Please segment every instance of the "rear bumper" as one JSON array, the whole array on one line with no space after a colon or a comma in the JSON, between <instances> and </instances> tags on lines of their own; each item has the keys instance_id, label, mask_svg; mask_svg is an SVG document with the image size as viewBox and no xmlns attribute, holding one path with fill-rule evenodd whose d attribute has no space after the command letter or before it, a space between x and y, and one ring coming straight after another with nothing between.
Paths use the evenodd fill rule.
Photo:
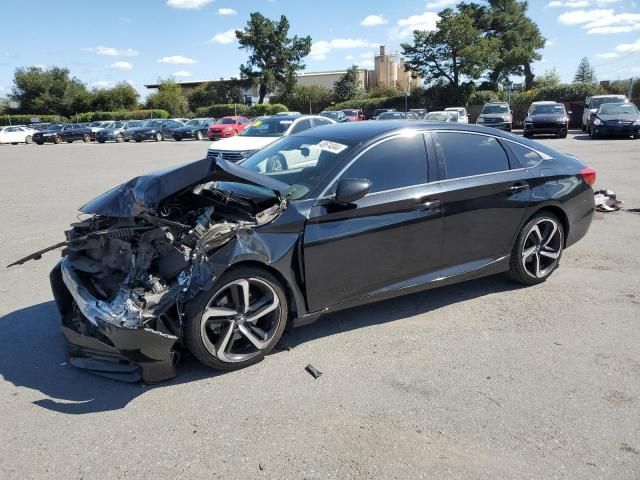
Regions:
<instances>
[{"instance_id":1,"label":"rear bumper","mask_svg":"<svg viewBox=\"0 0 640 480\"><path fill-rule=\"evenodd\" d=\"M118 325L120 319L127 315L127 307L116 308L94 297L82 282L65 257L55 266L50 275L51 286L60 316L62 332L68 343L71 365L99 375L114 379L131 382L140 380L150 383L166 380L175 376L176 355L174 348L177 337L147 328L129 328Z\"/></svg>"}]
</instances>

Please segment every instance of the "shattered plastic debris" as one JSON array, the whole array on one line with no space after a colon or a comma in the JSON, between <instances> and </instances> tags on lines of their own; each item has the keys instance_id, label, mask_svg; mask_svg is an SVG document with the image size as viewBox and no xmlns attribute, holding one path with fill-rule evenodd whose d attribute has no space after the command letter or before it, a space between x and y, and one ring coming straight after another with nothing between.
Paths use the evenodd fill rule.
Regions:
<instances>
[{"instance_id":1,"label":"shattered plastic debris","mask_svg":"<svg viewBox=\"0 0 640 480\"><path fill-rule=\"evenodd\" d=\"M617 200L617 197L614 191L607 189L602 189L594 192L594 198L596 210L602 212L608 212L620 210L622 207L624 202L620 200Z\"/></svg>"},{"instance_id":2,"label":"shattered plastic debris","mask_svg":"<svg viewBox=\"0 0 640 480\"><path fill-rule=\"evenodd\" d=\"M306 371L316 379L320 377L323 374L309 363L305 368Z\"/></svg>"}]
</instances>

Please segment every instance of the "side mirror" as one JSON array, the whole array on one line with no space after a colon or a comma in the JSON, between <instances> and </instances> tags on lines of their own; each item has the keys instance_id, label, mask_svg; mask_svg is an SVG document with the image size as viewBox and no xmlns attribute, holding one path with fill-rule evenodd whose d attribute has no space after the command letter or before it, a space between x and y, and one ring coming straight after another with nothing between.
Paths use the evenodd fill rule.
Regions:
<instances>
[{"instance_id":1,"label":"side mirror","mask_svg":"<svg viewBox=\"0 0 640 480\"><path fill-rule=\"evenodd\" d=\"M339 181L336 189L336 193L334 199L335 202L341 204L347 204L352 203L362 198L368 194L372 185L370 181L366 179L346 178Z\"/></svg>"}]
</instances>

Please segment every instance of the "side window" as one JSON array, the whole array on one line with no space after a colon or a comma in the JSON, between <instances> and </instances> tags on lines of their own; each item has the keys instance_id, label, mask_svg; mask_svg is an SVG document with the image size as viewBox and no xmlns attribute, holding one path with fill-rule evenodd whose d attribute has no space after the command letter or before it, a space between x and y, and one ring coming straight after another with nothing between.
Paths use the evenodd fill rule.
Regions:
<instances>
[{"instance_id":1,"label":"side window","mask_svg":"<svg viewBox=\"0 0 640 480\"><path fill-rule=\"evenodd\" d=\"M299 121L294 126L291 131L291 134L293 134L312 128L312 124L311 119L303 119Z\"/></svg>"},{"instance_id":2,"label":"side window","mask_svg":"<svg viewBox=\"0 0 640 480\"><path fill-rule=\"evenodd\" d=\"M314 125L317 126L327 125L331 123L329 120L322 118L314 118L313 121Z\"/></svg>"},{"instance_id":3,"label":"side window","mask_svg":"<svg viewBox=\"0 0 640 480\"><path fill-rule=\"evenodd\" d=\"M340 178L363 178L372 181L371 193L389 190L404 187L428 183L427 158L423 134L419 134L409 137L397 137L381 143L367 151L350 166Z\"/></svg>"},{"instance_id":4,"label":"side window","mask_svg":"<svg viewBox=\"0 0 640 480\"><path fill-rule=\"evenodd\" d=\"M496 138L489 136L463 133L439 132L436 141L440 148L444 157L447 179L452 179L509 170L508 156Z\"/></svg>"},{"instance_id":5,"label":"side window","mask_svg":"<svg viewBox=\"0 0 640 480\"><path fill-rule=\"evenodd\" d=\"M543 158L536 152L526 147L514 142L507 142L508 148L510 148L523 166L526 167L532 167L538 164Z\"/></svg>"}]
</instances>

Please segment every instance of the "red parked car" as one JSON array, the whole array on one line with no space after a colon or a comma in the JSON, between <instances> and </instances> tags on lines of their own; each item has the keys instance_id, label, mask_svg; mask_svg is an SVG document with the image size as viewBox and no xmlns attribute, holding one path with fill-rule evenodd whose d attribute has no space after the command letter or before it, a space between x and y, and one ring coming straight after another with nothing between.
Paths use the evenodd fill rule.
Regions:
<instances>
[{"instance_id":1,"label":"red parked car","mask_svg":"<svg viewBox=\"0 0 640 480\"><path fill-rule=\"evenodd\" d=\"M365 120L362 110L352 109L344 109L343 112L347 118L347 121L353 122L357 121L361 121Z\"/></svg>"},{"instance_id":2,"label":"red parked car","mask_svg":"<svg viewBox=\"0 0 640 480\"><path fill-rule=\"evenodd\" d=\"M240 116L227 116L221 118L209 127L207 134L209 139L213 140L235 136L242 132L251 122L248 118Z\"/></svg>"}]
</instances>

